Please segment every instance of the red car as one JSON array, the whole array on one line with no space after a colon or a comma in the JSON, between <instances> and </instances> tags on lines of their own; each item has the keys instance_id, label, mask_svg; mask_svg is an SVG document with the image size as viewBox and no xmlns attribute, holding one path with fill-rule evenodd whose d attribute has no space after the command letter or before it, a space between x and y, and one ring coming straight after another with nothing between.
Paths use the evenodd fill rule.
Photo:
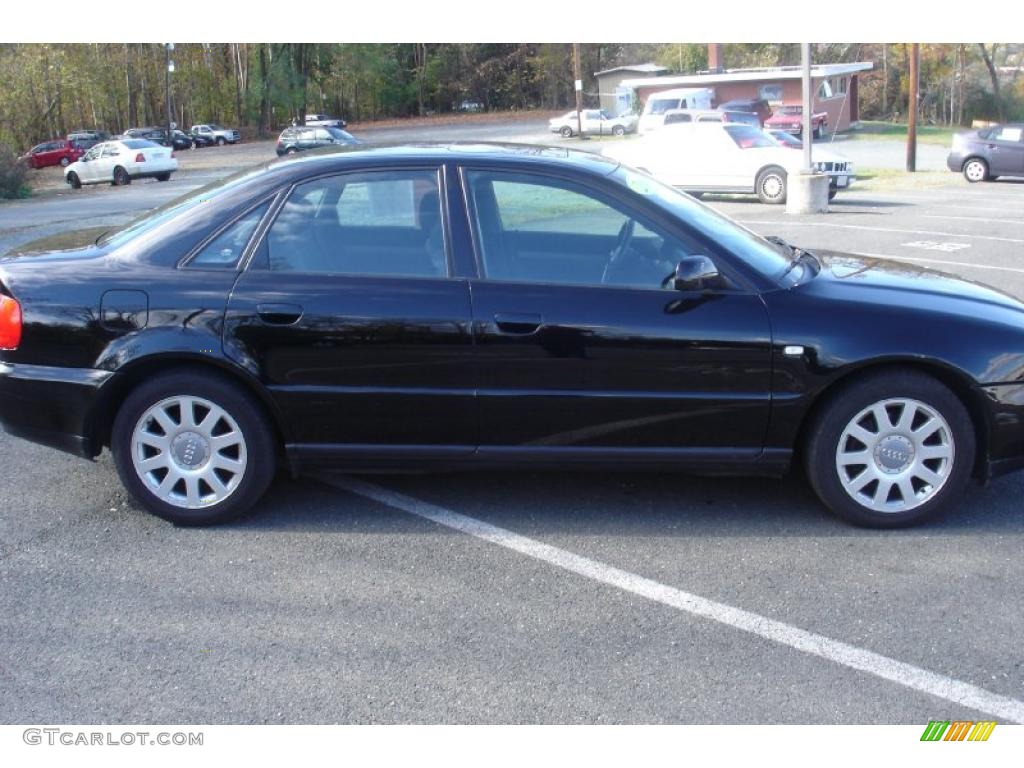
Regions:
<instances>
[{"instance_id":1,"label":"red car","mask_svg":"<svg viewBox=\"0 0 1024 768\"><path fill-rule=\"evenodd\" d=\"M65 140L54 140L39 144L32 148L25 156L26 161L30 168L43 168L53 166L65 167L71 163L77 161L86 151L73 141Z\"/></svg>"},{"instance_id":2,"label":"red car","mask_svg":"<svg viewBox=\"0 0 1024 768\"><path fill-rule=\"evenodd\" d=\"M783 105L776 110L769 119L765 121L765 128L775 128L785 130L791 134L798 135L802 133L803 122L802 105ZM813 113L812 120L812 132L814 138L821 138L825 134L828 116L826 112Z\"/></svg>"}]
</instances>

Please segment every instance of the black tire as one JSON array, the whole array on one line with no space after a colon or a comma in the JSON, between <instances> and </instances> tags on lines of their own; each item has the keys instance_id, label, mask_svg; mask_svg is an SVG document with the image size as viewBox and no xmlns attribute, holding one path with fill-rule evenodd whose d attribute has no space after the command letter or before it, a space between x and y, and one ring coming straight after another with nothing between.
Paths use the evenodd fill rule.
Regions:
<instances>
[{"instance_id":1,"label":"black tire","mask_svg":"<svg viewBox=\"0 0 1024 768\"><path fill-rule=\"evenodd\" d=\"M113 176L113 180L112 182L114 186L125 186L131 184L131 177L123 167L118 166L114 169Z\"/></svg>"},{"instance_id":2,"label":"black tire","mask_svg":"<svg viewBox=\"0 0 1024 768\"><path fill-rule=\"evenodd\" d=\"M755 184L756 193L761 202L767 204L782 204L786 202L787 174L783 168L776 166L771 166L759 172Z\"/></svg>"},{"instance_id":3,"label":"black tire","mask_svg":"<svg viewBox=\"0 0 1024 768\"><path fill-rule=\"evenodd\" d=\"M612 134L615 136L623 136L625 133L625 129L622 125L617 125L612 127Z\"/></svg>"},{"instance_id":4,"label":"black tire","mask_svg":"<svg viewBox=\"0 0 1024 768\"><path fill-rule=\"evenodd\" d=\"M194 140L190 142L189 148L190 150L194 150L198 148L198 143Z\"/></svg>"},{"instance_id":5,"label":"black tire","mask_svg":"<svg viewBox=\"0 0 1024 768\"><path fill-rule=\"evenodd\" d=\"M69 165L71 161L66 157L63 157L59 162L60 166L65 168Z\"/></svg>"},{"instance_id":6,"label":"black tire","mask_svg":"<svg viewBox=\"0 0 1024 768\"><path fill-rule=\"evenodd\" d=\"M71 188L76 190L81 189L82 183L79 177L75 172L70 172L67 177L67 182Z\"/></svg>"},{"instance_id":7,"label":"black tire","mask_svg":"<svg viewBox=\"0 0 1024 768\"><path fill-rule=\"evenodd\" d=\"M289 147L285 152L286 155L292 155L297 154L299 150L295 147Z\"/></svg>"},{"instance_id":8,"label":"black tire","mask_svg":"<svg viewBox=\"0 0 1024 768\"><path fill-rule=\"evenodd\" d=\"M159 174L155 177L158 182L165 182L169 181L171 177L171 172Z\"/></svg>"},{"instance_id":9,"label":"black tire","mask_svg":"<svg viewBox=\"0 0 1024 768\"><path fill-rule=\"evenodd\" d=\"M564 138L571 138L574 134L573 129L569 126L564 126L559 131L560 135Z\"/></svg>"},{"instance_id":10,"label":"black tire","mask_svg":"<svg viewBox=\"0 0 1024 768\"><path fill-rule=\"evenodd\" d=\"M222 137L217 137L216 142L217 146L223 146L227 143L225 139Z\"/></svg>"},{"instance_id":11,"label":"black tire","mask_svg":"<svg viewBox=\"0 0 1024 768\"><path fill-rule=\"evenodd\" d=\"M819 124L813 128L812 135L814 139L819 139L823 138L824 134L824 128L823 124Z\"/></svg>"},{"instance_id":12,"label":"black tire","mask_svg":"<svg viewBox=\"0 0 1024 768\"><path fill-rule=\"evenodd\" d=\"M830 189L828 193L828 198L830 201L834 199L837 195L838 191L834 189Z\"/></svg>"},{"instance_id":13,"label":"black tire","mask_svg":"<svg viewBox=\"0 0 1024 768\"><path fill-rule=\"evenodd\" d=\"M899 369L890 369L852 380L828 398L808 426L804 457L807 476L817 495L835 514L856 525L880 528L904 527L937 517L944 513L958 501L970 479L976 451L976 435L969 413L958 397L939 381L919 372ZM930 498L906 510L878 511L856 500L843 486L837 458L845 428L865 409L884 401L897 398L912 399L935 411L945 420L953 451L944 481L937 490L931 491L912 485L917 493L931 492ZM876 465L883 461L879 452L885 443L878 443L873 451L865 442L864 450ZM907 476L906 471L888 470L897 474L885 475L896 480ZM864 489L873 488L869 493L879 494L881 488L870 481ZM856 449L857 438L847 437ZM859 472L851 479L856 482Z\"/></svg>"},{"instance_id":14,"label":"black tire","mask_svg":"<svg viewBox=\"0 0 1024 768\"><path fill-rule=\"evenodd\" d=\"M116 414L111 435L111 449L121 481L134 500L147 511L177 525L190 526L212 525L233 519L245 513L262 497L275 474L276 468L274 437L263 410L253 396L229 380L206 371L184 368L151 379L140 385L129 394ZM220 407L234 419L244 438L247 461L242 476L234 490L222 500L196 509L190 509L169 503L158 497L139 476L132 461L132 442L134 429L148 409L164 400L177 396L188 396L202 398Z\"/></svg>"},{"instance_id":15,"label":"black tire","mask_svg":"<svg viewBox=\"0 0 1024 768\"><path fill-rule=\"evenodd\" d=\"M969 183L974 183L991 180L988 163L983 159L979 157L972 157L967 159L963 165L962 171L965 178Z\"/></svg>"}]
</instances>

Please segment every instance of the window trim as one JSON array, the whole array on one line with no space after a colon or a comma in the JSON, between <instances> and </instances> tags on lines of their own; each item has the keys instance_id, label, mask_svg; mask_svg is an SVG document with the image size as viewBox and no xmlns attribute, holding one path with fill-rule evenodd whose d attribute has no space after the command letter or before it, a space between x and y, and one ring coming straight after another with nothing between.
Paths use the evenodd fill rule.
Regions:
<instances>
[{"instance_id":1,"label":"window trim","mask_svg":"<svg viewBox=\"0 0 1024 768\"><path fill-rule=\"evenodd\" d=\"M447 196L448 180L444 162L422 164L377 166L363 166L346 169L325 171L292 181L276 193L278 197L262 221L242 257L240 271L252 269L274 273L271 269L254 264L256 254L263 246L267 235L284 206L298 187L305 184L327 178L375 173L392 173L424 171L433 173L437 179L441 218L442 238L445 258L446 274L429 276L423 275L368 275L363 273L290 271L277 273L298 276L317 276L327 278L369 278L395 280L453 280L464 279L456 275L452 246L451 223Z\"/></svg>"},{"instance_id":2,"label":"window trim","mask_svg":"<svg viewBox=\"0 0 1024 768\"><path fill-rule=\"evenodd\" d=\"M176 269L187 269L200 271L239 272L243 270L252 251L254 242L260 235L269 217L274 213L281 191L279 190L262 197L256 202L246 207L242 212L235 216L227 223L219 227L189 251L187 255L177 263ZM225 264L220 266L192 264L193 260L211 243L253 211L269 201L270 205L258 223L253 233L244 247L240 255L233 264Z\"/></svg>"},{"instance_id":3,"label":"window trim","mask_svg":"<svg viewBox=\"0 0 1024 768\"><path fill-rule=\"evenodd\" d=\"M715 294L732 295L760 295L755 285L742 271L733 266L732 260L735 256L712 240L683 222L652 206L639 206L620 190L610 191L603 186L590 185L574 174L546 168L505 167L482 163L478 164L460 164L458 168L459 179L476 270L475 279L501 285L540 285L579 289L599 288L616 290L651 291L663 294L670 290L662 287L631 286L585 283L553 283L524 280L495 280L487 276L480 247L480 238L476 216L467 176L468 172L483 172L515 176L524 175L571 183L611 208L618 210L617 204L627 211L626 215L651 230L651 224L675 237L694 239L704 244L720 273L728 279L732 287L710 291Z\"/></svg>"}]
</instances>

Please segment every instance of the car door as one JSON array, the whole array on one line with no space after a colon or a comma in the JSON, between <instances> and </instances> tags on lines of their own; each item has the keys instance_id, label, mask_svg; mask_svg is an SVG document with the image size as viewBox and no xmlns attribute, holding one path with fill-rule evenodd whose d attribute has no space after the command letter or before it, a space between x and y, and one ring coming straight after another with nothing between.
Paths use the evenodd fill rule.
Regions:
<instances>
[{"instance_id":1,"label":"car door","mask_svg":"<svg viewBox=\"0 0 1024 768\"><path fill-rule=\"evenodd\" d=\"M100 154L106 145L104 144L98 144L90 148L83 157L78 170L80 174L80 178L83 183L90 183L98 180L100 169Z\"/></svg>"},{"instance_id":2,"label":"car door","mask_svg":"<svg viewBox=\"0 0 1024 768\"><path fill-rule=\"evenodd\" d=\"M990 157L990 173L994 175L1006 174L1011 175L1017 175L1024 172L1024 126L1015 126L1008 125L996 127L990 132L986 141Z\"/></svg>"},{"instance_id":3,"label":"car door","mask_svg":"<svg viewBox=\"0 0 1024 768\"><path fill-rule=\"evenodd\" d=\"M38 167L47 167L59 164L60 142L47 142L37 157Z\"/></svg>"},{"instance_id":4,"label":"car door","mask_svg":"<svg viewBox=\"0 0 1024 768\"><path fill-rule=\"evenodd\" d=\"M225 353L259 377L270 392L287 425L289 449L307 458L335 461L349 457L414 455L427 458L466 454L475 449L478 431L473 373L470 297L467 280L450 277L441 204L440 167L419 167L390 170L349 172L296 184L270 224L248 269L241 275L229 300L224 331Z\"/></svg>"},{"instance_id":5,"label":"car door","mask_svg":"<svg viewBox=\"0 0 1024 768\"><path fill-rule=\"evenodd\" d=\"M536 172L512 172L469 166L462 171L481 276L472 281L474 334L478 361L482 455L586 457L595 455L698 460L726 451L731 457L755 457L762 449L770 408L770 328L761 297L736 285L693 295L662 287L682 257L704 254L721 263L721 254L678 224L652 219L632 196L628 201L583 182Z\"/></svg>"}]
</instances>

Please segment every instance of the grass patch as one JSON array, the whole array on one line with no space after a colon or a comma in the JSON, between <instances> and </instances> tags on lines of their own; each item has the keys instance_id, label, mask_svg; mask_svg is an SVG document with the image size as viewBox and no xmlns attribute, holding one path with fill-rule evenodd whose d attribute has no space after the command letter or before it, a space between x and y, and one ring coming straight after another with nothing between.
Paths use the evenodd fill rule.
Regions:
<instances>
[{"instance_id":1,"label":"grass patch","mask_svg":"<svg viewBox=\"0 0 1024 768\"><path fill-rule=\"evenodd\" d=\"M861 121L860 128L850 130L846 135L849 140L876 140L880 139L899 140L906 140L907 132L907 124L877 121ZM917 132L918 143L926 144L949 145L954 134L965 129L958 127L923 125L918 125Z\"/></svg>"}]
</instances>

